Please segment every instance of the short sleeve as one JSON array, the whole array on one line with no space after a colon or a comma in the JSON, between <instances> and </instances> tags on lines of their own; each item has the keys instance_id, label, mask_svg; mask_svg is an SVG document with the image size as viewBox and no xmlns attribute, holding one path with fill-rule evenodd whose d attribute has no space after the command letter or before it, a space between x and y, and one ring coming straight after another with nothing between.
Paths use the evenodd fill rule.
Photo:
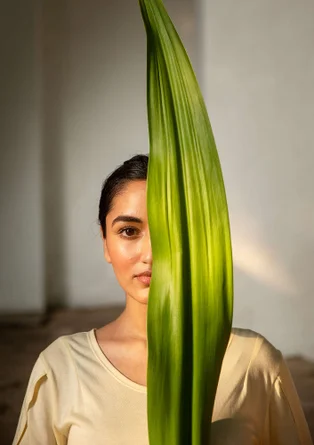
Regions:
<instances>
[{"instance_id":1,"label":"short sleeve","mask_svg":"<svg viewBox=\"0 0 314 445\"><path fill-rule=\"evenodd\" d=\"M282 358L279 373L273 385L270 397L269 406L265 428L265 443L273 445L312 445L312 442L309 430L296 390L290 373L284 360Z\"/></svg>"},{"instance_id":2,"label":"short sleeve","mask_svg":"<svg viewBox=\"0 0 314 445\"><path fill-rule=\"evenodd\" d=\"M29 381L23 403L15 436L12 445L65 445L66 443L63 436L56 431L53 425L53 414L54 408L53 404L55 399L54 388L49 374L49 370L46 369L42 358L39 357L33 368Z\"/></svg>"}]
</instances>

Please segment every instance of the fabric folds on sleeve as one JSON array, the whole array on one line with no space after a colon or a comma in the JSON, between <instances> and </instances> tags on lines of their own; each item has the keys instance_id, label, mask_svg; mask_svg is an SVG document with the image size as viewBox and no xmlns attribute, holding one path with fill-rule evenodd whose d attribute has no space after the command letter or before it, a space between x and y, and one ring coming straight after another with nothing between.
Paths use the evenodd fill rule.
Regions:
<instances>
[{"instance_id":1,"label":"fabric folds on sleeve","mask_svg":"<svg viewBox=\"0 0 314 445\"><path fill-rule=\"evenodd\" d=\"M55 408L53 405L55 398L53 382L48 369L47 369L41 356L39 356L33 368L29 381L23 403L15 436L12 445L65 445L66 443L64 436L56 431L53 425L53 413Z\"/></svg>"},{"instance_id":2,"label":"fabric folds on sleeve","mask_svg":"<svg viewBox=\"0 0 314 445\"><path fill-rule=\"evenodd\" d=\"M299 398L290 373L283 358L281 361L279 373L274 383L270 397L269 404L269 408L266 420L265 431L265 442L274 445L312 445L312 442L309 430L300 402Z\"/></svg>"}]
</instances>

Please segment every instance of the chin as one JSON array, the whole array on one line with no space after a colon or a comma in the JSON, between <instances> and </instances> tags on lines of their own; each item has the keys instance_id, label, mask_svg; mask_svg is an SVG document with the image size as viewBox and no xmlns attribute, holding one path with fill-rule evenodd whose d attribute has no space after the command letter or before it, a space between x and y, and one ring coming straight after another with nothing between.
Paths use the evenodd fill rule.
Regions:
<instances>
[{"instance_id":1,"label":"chin","mask_svg":"<svg viewBox=\"0 0 314 445\"><path fill-rule=\"evenodd\" d=\"M146 304L148 304L149 288L146 293L145 291L145 295L143 291L143 295L140 296L138 300L140 303L148 305Z\"/></svg>"},{"instance_id":2,"label":"chin","mask_svg":"<svg viewBox=\"0 0 314 445\"><path fill-rule=\"evenodd\" d=\"M147 288L143 289L142 290L137 292L132 295L135 300L141 304L148 304L149 288L148 286Z\"/></svg>"}]
</instances>

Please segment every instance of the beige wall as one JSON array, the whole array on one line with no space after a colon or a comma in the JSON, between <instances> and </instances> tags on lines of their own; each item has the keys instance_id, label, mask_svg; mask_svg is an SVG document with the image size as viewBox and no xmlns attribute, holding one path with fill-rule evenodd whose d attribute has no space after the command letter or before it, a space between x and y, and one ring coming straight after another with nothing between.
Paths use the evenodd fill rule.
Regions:
<instances>
[{"instance_id":1,"label":"beige wall","mask_svg":"<svg viewBox=\"0 0 314 445\"><path fill-rule=\"evenodd\" d=\"M230 209L235 265L235 324L250 327L262 332L287 353L302 352L314 357L314 148L313 127L314 105L314 3L308 0L276 0L240 1L222 0L211 2L202 0L200 13L202 34L201 56L203 63L202 84L223 166Z\"/></svg>"},{"instance_id":2,"label":"beige wall","mask_svg":"<svg viewBox=\"0 0 314 445\"><path fill-rule=\"evenodd\" d=\"M40 12L35 1L14 1L6 0L1 3L0 28L0 193L0 310L6 312L18 311L22 309L28 311L41 311L44 305L44 291L43 272L44 266L43 243L42 204L41 112L40 84L41 80L38 16Z\"/></svg>"}]
</instances>

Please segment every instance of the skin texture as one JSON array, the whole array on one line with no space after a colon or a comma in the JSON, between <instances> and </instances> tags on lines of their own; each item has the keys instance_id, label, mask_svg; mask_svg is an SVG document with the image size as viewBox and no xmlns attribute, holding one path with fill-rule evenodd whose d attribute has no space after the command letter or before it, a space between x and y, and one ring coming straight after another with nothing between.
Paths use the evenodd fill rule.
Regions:
<instances>
[{"instance_id":1,"label":"skin texture","mask_svg":"<svg viewBox=\"0 0 314 445\"><path fill-rule=\"evenodd\" d=\"M120 372L133 381L142 385L146 385L147 360L147 332L146 328L147 314L147 305L149 290L149 282L143 282L136 276L145 272L149 273L152 269L152 254L147 214L146 197L146 181L132 181L127 183L120 194L115 196L112 208L106 219L106 238L103 238L104 254L106 261L112 265L116 277L126 296L126 306L121 315L114 321L96 331L96 337L100 347L105 355ZM131 218L136 218L136 221L125 221Z\"/></svg>"}]
</instances>

